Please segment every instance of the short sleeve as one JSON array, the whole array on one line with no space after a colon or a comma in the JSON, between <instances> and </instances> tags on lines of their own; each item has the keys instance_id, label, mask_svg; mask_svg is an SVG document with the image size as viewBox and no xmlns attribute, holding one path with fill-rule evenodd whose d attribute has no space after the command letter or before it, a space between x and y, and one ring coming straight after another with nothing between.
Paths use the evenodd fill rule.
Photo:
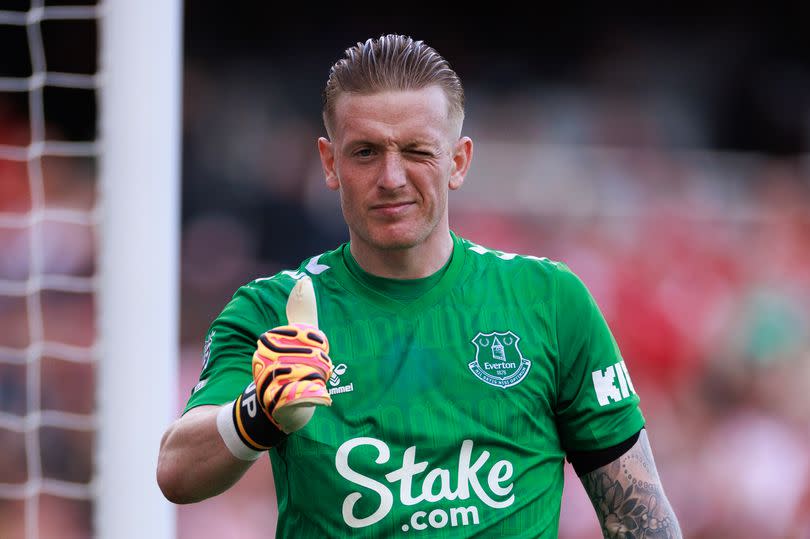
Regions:
<instances>
[{"instance_id":1,"label":"short sleeve","mask_svg":"<svg viewBox=\"0 0 810 539\"><path fill-rule=\"evenodd\" d=\"M627 366L623 360L616 342L598 306L583 282L563 264L559 264L556 271L555 310L559 360L559 371L556 406L557 425L563 448L568 451L588 451L606 448L624 441L644 426L644 418L639 407L639 398L632 383Z\"/></svg>"},{"instance_id":2,"label":"short sleeve","mask_svg":"<svg viewBox=\"0 0 810 539\"><path fill-rule=\"evenodd\" d=\"M220 314L209 327L203 347L203 365L199 381L193 389L184 411L202 405L221 405L236 398L252 380L251 369L252 356L256 348L259 337L267 330L280 324L279 318L267 310L269 306L261 298L257 290L248 285L240 288Z\"/></svg>"}]
</instances>

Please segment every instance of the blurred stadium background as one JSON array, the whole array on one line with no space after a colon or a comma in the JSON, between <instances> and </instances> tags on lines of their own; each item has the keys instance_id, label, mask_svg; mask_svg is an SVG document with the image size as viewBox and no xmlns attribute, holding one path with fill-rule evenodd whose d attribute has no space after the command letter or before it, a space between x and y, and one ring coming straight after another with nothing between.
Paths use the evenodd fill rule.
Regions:
<instances>
[{"instance_id":1,"label":"blurred stadium background","mask_svg":"<svg viewBox=\"0 0 810 539\"><path fill-rule=\"evenodd\" d=\"M639 392L659 470L687 537L703 539L810 538L810 148L810 39L802 10L690 17L561 14L532 19L519 13L415 16L349 15L336 11L283 15L273 6L252 2L233 10L210 0L185 5L180 352L179 412L198 376L203 339L208 325L241 283L285 269L348 238L334 194L324 189L314 140L321 135L320 94L331 64L354 42L388 32L406 33L431 44L448 59L464 81L468 100L465 130L476 142L473 167L463 189L451 196L451 226L462 235L489 247L563 260L589 285L614 331ZM228 494L178 510L178 537L268 537L276 509L269 465L264 458ZM86 484L92 474L92 430L41 429L43 475ZM91 159L52 159L45 163L48 207L93 209L96 171ZM96 321L92 303L85 295L49 292L43 314L49 333L66 344L91 344ZM93 139L96 130L94 97L45 89L47 130L73 140ZM84 226L55 226L46 229L45 262L67 274L92 275L95 265L94 241ZM85 537L91 535L92 502L48 495L40 501L42 537ZM44 359L62 382L54 407L91 410L95 364ZM561 539L599 537L593 510L569 467L561 521ZM0 90L0 145L28 145L31 134L26 96ZM29 178L24 163L0 158L0 214L30 210ZM0 227L0 280L25 280L29 245L25 229ZM78 33L51 29L55 61L94 63L96 43L93 23ZM26 413L26 367L0 360L0 413ZM0 349L27 345L27 312L17 297L0 297ZM1 426L0 485L26 482L26 452L13 432ZM29 54L14 48L14 33L2 26L4 77L31 71ZM19 500L0 499L0 537L23 537ZM24 11L29 3L4 1L12 9Z\"/></svg>"}]
</instances>

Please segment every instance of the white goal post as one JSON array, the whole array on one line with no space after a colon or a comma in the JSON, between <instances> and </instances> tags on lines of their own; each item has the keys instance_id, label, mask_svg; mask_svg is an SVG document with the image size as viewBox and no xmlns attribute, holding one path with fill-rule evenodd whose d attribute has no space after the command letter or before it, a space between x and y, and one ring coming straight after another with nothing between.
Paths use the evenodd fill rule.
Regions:
<instances>
[{"instance_id":1,"label":"white goal post","mask_svg":"<svg viewBox=\"0 0 810 539\"><path fill-rule=\"evenodd\" d=\"M100 108L102 150L100 157L100 281L98 300L100 345L98 390L99 424L97 458L96 535L101 538L132 539L161 539L175 536L175 508L163 498L156 484L155 473L160 436L175 413L177 396L179 271L179 204L182 38L182 0L106 0L100 21L100 69L102 74Z\"/></svg>"}]
</instances>

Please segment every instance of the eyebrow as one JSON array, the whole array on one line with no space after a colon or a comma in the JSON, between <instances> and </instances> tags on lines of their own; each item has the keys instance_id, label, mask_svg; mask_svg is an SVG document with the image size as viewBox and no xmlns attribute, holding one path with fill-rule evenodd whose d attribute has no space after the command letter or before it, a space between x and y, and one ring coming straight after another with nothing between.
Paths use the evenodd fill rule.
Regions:
<instances>
[{"instance_id":1,"label":"eyebrow","mask_svg":"<svg viewBox=\"0 0 810 539\"><path fill-rule=\"evenodd\" d=\"M423 139L425 140L413 140L406 142L399 147L406 150L422 147L438 148L442 146L439 141ZM368 139L357 138L359 139L347 141L346 148L354 148L359 146L381 147L385 145Z\"/></svg>"},{"instance_id":2,"label":"eyebrow","mask_svg":"<svg viewBox=\"0 0 810 539\"><path fill-rule=\"evenodd\" d=\"M411 149L419 147L429 147L433 148L436 147L440 147L439 143L435 141L414 141L408 143L403 146L404 149Z\"/></svg>"}]
</instances>

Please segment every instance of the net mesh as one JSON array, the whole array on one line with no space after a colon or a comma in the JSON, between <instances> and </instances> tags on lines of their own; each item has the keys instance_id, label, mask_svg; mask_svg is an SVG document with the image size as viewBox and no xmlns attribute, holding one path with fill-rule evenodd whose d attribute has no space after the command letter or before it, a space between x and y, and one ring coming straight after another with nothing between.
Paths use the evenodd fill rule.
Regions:
<instances>
[{"instance_id":1,"label":"net mesh","mask_svg":"<svg viewBox=\"0 0 810 539\"><path fill-rule=\"evenodd\" d=\"M97 285L95 236L99 213L96 204L96 160L100 151L96 133L95 101L101 78L96 67L96 28L101 12L101 5L54 5L38 0L27 3L5 3L9 10L0 11L0 42L7 54L0 72L0 441L0 537L77 537L90 535L94 478L92 456L97 420L94 401L97 352L94 312Z\"/></svg>"}]
</instances>

